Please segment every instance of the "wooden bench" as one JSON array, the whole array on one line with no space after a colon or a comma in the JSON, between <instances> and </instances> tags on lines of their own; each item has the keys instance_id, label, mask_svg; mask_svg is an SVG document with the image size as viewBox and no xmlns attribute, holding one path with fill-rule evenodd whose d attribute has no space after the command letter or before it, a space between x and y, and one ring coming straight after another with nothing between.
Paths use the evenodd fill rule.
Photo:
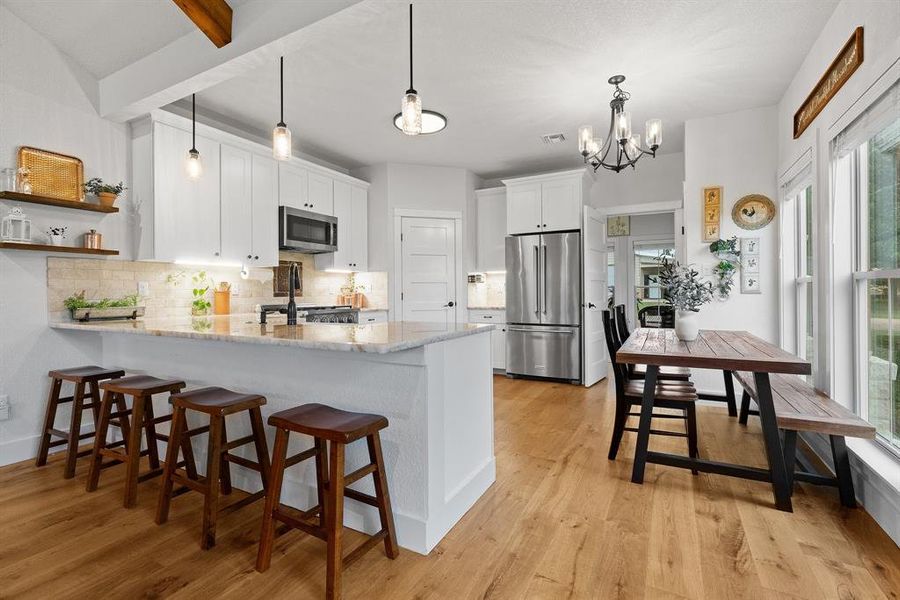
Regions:
<instances>
[{"instance_id":1,"label":"wooden bench","mask_svg":"<svg viewBox=\"0 0 900 600\"><path fill-rule=\"evenodd\" d=\"M838 488L842 505L850 507L856 506L848 456L844 436L867 438L875 438L875 427L857 416L822 392L814 388L796 375L771 374L770 381L778 428L784 432L784 456L790 484L797 480L817 484L834 486ZM829 435L836 476L832 477L806 471L795 471L794 466L797 461L796 450L796 437L799 430ZM753 373L734 370L733 374L744 389L739 418L740 424L746 424L749 415L759 413L750 410L750 399L758 400L755 387Z\"/></svg>"}]
</instances>

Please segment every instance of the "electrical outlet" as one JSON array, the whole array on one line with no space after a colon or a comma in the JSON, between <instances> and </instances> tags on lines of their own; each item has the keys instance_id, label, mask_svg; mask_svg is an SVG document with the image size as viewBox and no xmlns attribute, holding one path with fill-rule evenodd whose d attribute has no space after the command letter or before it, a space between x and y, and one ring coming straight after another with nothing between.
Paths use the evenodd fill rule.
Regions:
<instances>
[{"instance_id":1,"label":"electrical outlet","mask_svg":"<svg viewBox=\"0 0 900 600\"><path fill-rule=\"evenodd\" d=\"M238 283L233 283L231 289L231 293L232 297L240 297L241 291L241 287Z\"/></svg>"},{"instance_id":2,"label":"electrical outlet","mask_svg":"<svg viewBox=\"0 0 900 600\"><path fill-rule=\"evenodd\" d=\"M141 297L145 297L149 296L150 290L150 286L149 282L145 281L139 281L137 284L137 294Z\"/></svg>"},{"instance_id":3,"label":"electrical outlet","mask_svg":"<svg viewBox=\"0 0 900 600\"><path fill-rule=\"evenodd\" d=\"M0 395L0 421L4 421L9 419L9 399L8 395Z\"/></svg>"}]
</instances>

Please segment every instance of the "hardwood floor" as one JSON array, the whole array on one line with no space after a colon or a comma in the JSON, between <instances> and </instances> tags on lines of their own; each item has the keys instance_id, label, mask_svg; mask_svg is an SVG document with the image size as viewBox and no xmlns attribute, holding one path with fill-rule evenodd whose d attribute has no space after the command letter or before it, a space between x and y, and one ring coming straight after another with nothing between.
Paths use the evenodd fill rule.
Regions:
<instances>
[{"instance_id":1,"label":"hardwood floor","mask_svg":"<svg viewBox=\"0 0 900 600\"><path fill-rule=\"evenodd\" d=\"M588 390L570 385L495 378L497 482L427 558L402 549L398 560L388 560L381 549L373 550L344 572L345 598L712 598L900 599L900 550L862 509L842 509L834 489L800 484L795 493L793 515L775 510L769 484L648 465L644 486L629 483L635 435L626 433L617 462L606 459L614 409L603 384ZM262 503L220 518L216 548L203 552L198 546L202 498L191 493L174 501L169 523L157 528L153 519L159 479L140 484L137 508L121 508L122 467L111 467L97 493L84 493L87 460L80 460L75 480L63 480L61 455L40 470L25 462L0 469L0 598L318 598L324 596L325 546L321 541L292 531L276 540L271 569L262 575L254 570ZM701 455L763 466L764 455L758 421L743 429L721 407L699 408ZM685 439L654 437L650 448L685 453ZM348 549L362 538L348 531Z\"/></svg>"}]
</instances>

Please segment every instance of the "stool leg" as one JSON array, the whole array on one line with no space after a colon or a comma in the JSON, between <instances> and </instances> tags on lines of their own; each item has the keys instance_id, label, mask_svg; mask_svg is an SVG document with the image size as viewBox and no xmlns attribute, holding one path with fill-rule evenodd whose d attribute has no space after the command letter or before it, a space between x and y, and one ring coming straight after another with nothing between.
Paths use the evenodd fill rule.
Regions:
<instances>
[{"instance_id":1,"label":"stool leg","mask_svg":"<svg viewBox=\"0 0 900 600\"><path fill-rule=\"evenodd\" d=\"M99 420L96 426L93 449L91 457L88 478L86 484L86 491L91 492L96 490L98 485L102 461L101 449L105 447L112 408L114 393L108 391L104 391L101 403Z\"/></svg>"},{"instance_id":2,"label":"stool leg","mask_svg":"<svg viewBox=\"0 0 900 600\"><path fill-rule=\"evenodd\" d=\"M153 407L152 396L148 396L144 405L144 427L148 450L149 462L151 469L156 470L160 468L160 464L158 448L158 439L154 421L155 417Z\"/></svg>"},{"instance_id":3,"label":"stool leg","mask_svg":"<svg viewBox=\"0 0 900 600\"><path fill-rule=\"evenodd\" d=\"M90 381L88 384L89 389L88 398L90 399L90 403L92 407L93 421L96 432L96 427L99 421L99 406L101 399L99 391L99 381Z\"/></svg>"},{"instance_id":4,"label":"stool leg","mask_svg":"<svg viewBox=\"0 0 900 600\"><path fill-rule=\"evenodd\" d=\"M327 445L326 440L319 438L314 439L315 446L318 452L315 458L315 465L317 484L317 493L319 508L319 526L324 529L327 525L326 506L326 492L328 485L328 468Z\"/></svg>"},{"instance_id":5,"label":"stool leg","mask_svg":"<svg viewBox=\"0 0 900 600\"><path fill-rule=\"evenodd\" d=\"M275 527L274 514L279 505L284 472L289 434L288 430L278 428L276 432L272 458L271 473L267 490L256 567L256 571L263 572L269 568L274 541L274 531Z\"/></svg>"},{"instance_id":6,"label":"stool leg","mask_svg":"<svg viewBox=\"0 0 900 600\"><path fill-rule=\"evenodd\" d=\"M209 549L215 545L216 524L218 513L219 473L221 462L221 446L223 422L223 417L212 414L210 418L209 439L206 475L206 494L203 513L201 539L201 549Z\"/></svg>"},{"instance_id":7,"label":"stool leg","mask_svg":"<svg viewBox=\"0 0 900 600\"><path fill-rule=\"evenodd\" d=\"M260 472L263 488L267 490L269 485L271 469L265 432L260 410L258 407L250 408L250 415L251 427L257 456L257 460L260 466Z\"/></svg>"},{"instance_id":8,"label":"stool leg","mask_svg":"<svg viewBox=\"0 0 900 600\"><path fill-rule=\"evenodd\" d=\"M44 424L38 454L36 458L36 467L45 466L49 451L51 438L50 429L52 429L55 423L55 418L62 384L62 380L54 378L51 383L48 395Z\"/></svg>"},{"instance_id":9,"label":"stool leg","mask_svg":"<svg viewBox=\"0 0 900 600\"><path fill-rule=\"evenodd\" d=\"M327 529L326 598L329 600L341 598L342 592L342 561L344 482L345 444L332 442L330 450L330 470L329 485L326 502Z\"/></svg>"},{"instance_id":10,"label":"stool leg","mask_svg":"<svg viewBox=\"0 0 900 600\"><path fill-rule=\"evenodd\" d=\"M226 458L227 451L225 451L220 453L220 469L221 491L221 495L229 495L232 491L230 467L228 460ZM221 430L221 444L224 451L227 447L227 432L225 423L223 417L223 422Z\"/></svg>"},{"instance_id":11,"label":"stool leg","mask_svg":"<svg viewBox=\"0 0 900 600\"><path fill-rule=\"evenodd\" d=\"M183 441L183 432L185 428L185 409L175 406L173 410L173 417L166 452L162 484L159 494L155 521L159 526L167 521L173 486L172 476L176 470L179 447L184 448ZM188 465L187 453L191 451L188 448L185 452L185 461Z\"/></svg>"},{"instance_id":12,"label":"stool leg","mask_svg":"<svg viewBox=\"0 0 900 600\"><path fill-rule=\"evenodd\" d=\"M392 511L390 501L379 434L375 433L366 437L371 461L378 468L373 474L375 491L375 495L378 500L378 507L382 530L388 531L384 541L385 551L387 556L392 559L398 556L398 547Z\"/></svg>"},{"instance_id":13,"label":"stool leg","mask_svg":"<svg viewBox=\"0 0 900 600\"><path fill-rule=\"evenodd\" d=\"M113 393L113 400L115 403L117 412L123 413L117 420L118 424L123 440L127 442L130 437L130 425L129 418L127 414L128 410L124 395L119 393Z\"/></svg>"},{"instance_id":14,"label":"stool leg","mask_svg":"<svg viewBox=\"0 0 900 600\"><path fill-rule=\"evenodd\" d=\"M127 457L126 462L125 491L123 504L125 508L131 508L136 504L137 496L137 486L139 472L142 436L145 417L145 405L146 397L139 394L133 398L130 432L126 444L126 451Z\"/></svg>"},{"instance_id":15,"label":"stool leg","mask_svg":"<svg viewBox=\"0 0 900 600\"><path fill-rule=\"evenodd\" d=\"M78 451L84 399L84 383L77 383L75 389L73 402L71 412L70 425L66 456L66 461L64 473L64 478L69 479L74 477Z\"/></svg>"}]
</instances>

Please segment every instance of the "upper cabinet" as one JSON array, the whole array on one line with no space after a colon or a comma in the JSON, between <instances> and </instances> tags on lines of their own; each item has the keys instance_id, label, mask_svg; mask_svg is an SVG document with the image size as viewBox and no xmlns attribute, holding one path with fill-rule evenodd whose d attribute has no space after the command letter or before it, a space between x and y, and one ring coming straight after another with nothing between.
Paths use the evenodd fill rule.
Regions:
<instances>
[{"instance_id":1,"label":"upper cabinet","mask_svg":"<svg viewBox=\"0 0 900 600\"><path fill-rule=\"evenodd\" d=\"M150 116L132 123L132 196L137 206L138 215L134 225L138 242L137 259L216 265L277 266L279 262L278 205L284 205L303 210L339 217L339 251L332 268L362 270L367 267L367 183L297 158L284 162L276 161L267 147L203 125L197 125L196 146L201 156L202 174L196 181L188 178L185 166L187 151L191 146L191 121L163 111L154 111Z\"/></svg>"},{"instance_id":2,"label":"upper cabinet","mask_svg":"<svg viewBox=\"0 0 900 600\"><path fill-rule=\"evenodd\" d=\"M581 229L582 207L589 197L590 179L585 169L578 169L562 172L504 180L507 192L506 230L508 234L521 234Z\"/></svg>"},{"instance_id":3,"label":"upper cabinet","mask_svg":"<svg viewBox=\"0 0 900 600\"><path fill-rule=\"evenodd\" d=\"M505 270L505 239L507 228L507 193L505 187L494 188L475 191L477 206L477 253L476 266L479 271L500 271Z\"/></svg>"}]
</instances>

